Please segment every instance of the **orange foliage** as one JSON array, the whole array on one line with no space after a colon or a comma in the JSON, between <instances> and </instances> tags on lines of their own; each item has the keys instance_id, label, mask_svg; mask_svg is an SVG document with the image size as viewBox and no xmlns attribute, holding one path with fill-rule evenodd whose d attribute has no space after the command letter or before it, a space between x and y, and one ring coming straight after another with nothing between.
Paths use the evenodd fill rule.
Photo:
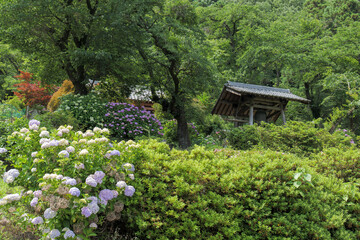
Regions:
<instances>
[{"instance_id":1,"label":"orange foliage","mask_svg":"<svg viewBox=\"0 0 360 240\"><path fill-rule=\"evenodd\" d=\"M60 103L60 97L68 94L74 92L74 87L73 83L69 80L65 80L62 84L58 91L54 93L49 102L47 106L47 109L52 112L56 110L59 107Z\"/></svg>"},{"instance_id":2,"label":"orange foliage","mask_svg":"<svg viewBox=\"0 0 360 240\"><path fill-rule=\"evenodd\" d=\"M13 85L18 89L13 93L17 96L22 100L24 101L25 105L31 107L35 105L41 105L46 106L49 101L51 97L51 94L49 93L49 89L51 89L51 86L47 85L44 87L41 86L41 82L39 81L32 81L32 73L26 72L19 70L21 74L14 77L18 78L21 82Z\"/></svg>"}]
</instances>

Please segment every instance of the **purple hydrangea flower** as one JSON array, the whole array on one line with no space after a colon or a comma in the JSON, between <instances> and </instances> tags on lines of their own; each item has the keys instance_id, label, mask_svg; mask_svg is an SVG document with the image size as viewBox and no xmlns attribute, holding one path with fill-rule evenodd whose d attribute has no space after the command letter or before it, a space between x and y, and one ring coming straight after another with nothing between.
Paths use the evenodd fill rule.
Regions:
<instances>
[{"instance_id":1,"label":"purple hydrangea flower","mask_svg":"<svg viewBox=\"0 0 360 240\"><path fill-rule=\"evenodd\" d=\"M135 170L134 165L129 163L126 163L121 166L126 170L128 170L134 172Z\"/></svg>"},{"instance_id":2,"label":"purple hydrangea flower","mask_svg":"<svg viewBox=\"0 0 360 240\"><path fill-rule=\"evenodd\" d=\"M115 155L120 156L120 152L117 150L113 150L110 152L111 156L117 156Z\"/></svg>"},{"instance_id":3,"label":"purple hydrangea flower","mask_svg":"<svg viewBox=\"0 0 360 240\"><path fill-rule=\"evenodd\" d=\"M65 150L61 150L63 151L60 151L58 155L59 157L68 158L69 156L69 152Z\"/></svg>"},{"instance_id":4,"label":"purple hydrangea flower","mask_svg":"<svg viewBox=\"0 0 360 240\"><path fill-rule=\"evenodd\" d=\"M113 199L117 197L119 194L116 190L112 190L113 195Z\"/></svg>"},{"instance_id":5,"label":"purple hydrangea flower","mask_svg":"<svg viewBox=\"0 0 360 240\"><path fill-rule=\"evenodd\" d=\"M96 202L94 201L90 203L89 202L88 207L92 213L96 214L100 209Z\"/></svg>"},{"instance_id":6,"label":"purple hydrangea flower","mask_svg":"<svg viewBox=\"0 0 360 240\"><path fill-rule=\"evenodd\" d=\"M67 151L70 153L75 151L75 148L72 146L70 146L66 148L66 152Z\"/></svg>"},{"instance_id":7,"label":"purple hydrangea flower","mask_svg":"<svg viewBox=\"0 0 360 240\"><path fill-rule=\"evenodd\" d=\"M31 125L35 125L39 126L40 125L40 121L33 119L29 121L29 127L33 126Z\"/></svg>"},{"instance_id":8,"label":"purple hydrangea flower","mask_svg":"<svg viewBox=\"0 0 360 240\"><path fill-rule=\"evenodd\" d=\"M82 163L80 164L75 164L75 168L79 170L80 169L84 169L85 167L86 166Z\"/></svg>"},{"instance_id":9,"label":"purple hydrangea flower","mask_svg":"<svg viewBox=\"0 0 360 240\"><path fill-rule=\"evenodd\" d=\"M64 184L73 186L77 184L76 180L72 178L69 178L67 179L63 182Z\"/></svg>"},{"instance_id":10,"label":"purple hydrangea flower","mask_svg":"<svg viewBox=\"0 0 360 240\"><path fill-rule=\"evenodd\" d=\"M57 140L51 140L48 144L53 147L55 147L59 145L59 141Z\"/></svg>"},{"instance_id":11,"label":"purple hydrangea flower","mask_svg":"<svg viewBox=\"0 0 360 240\"><path fill-rule=\"evenodd\" d=\"M41 190L37 190L33 192L33 195L38 198L42 195L42 191Z\"/></svg>"},{"instance_id":12,"label":"purple hydrangea flower","mask_svg":"<svg viewBox=\"0 0 360 240\"><path fill-rule=\"evenodd\" d=\"M96 171L93 176L93 177L97 183L101 184L102 182L103 177L104 179L105 173L101 171L100 171Z\"/></svg>"},{"instance_id":13,"label":"purple hydrangea flower","mask_svg":"<svg viewBox=\"0 0 360 240\"><path fill-rule=\"evenodd\" d=\"M50 208L49 208L45 210L44 213L44 218L47 219L51 219L55 217L56 215L56 211L55 211Z\"/></svg>"},{"instance_id":14,"label":"purple hydrangea flower","mask_svg":"<svg viewBox=\"0 0 360 240\"><path fill-rule=\"evenodd\" d=\"M70 187L69 193L73 196L79 197L80 195L80 190L78 188L74 187L72 187L71 189Z\"/></svg>"},{"instance_id":15,"label":"purple hydrangea flower","mask_svg":"<svg viewBox=\"0 0 360 240\"><path fill-rule=\"evenodd\" d=\"M8 151L4 148L0 148L0 154L5 153Z\"/></svg>"},{"instance_id":16,"label":"purple hydrangea flower","mask_svg":"<svg viewBox=\"0 0 360 240\"><path fill-rule=\"evenodd\" d=\"M129 185L125 187L125 191L124 192L125 196L127 196L132 197L135 192L135 188L132 186Z\"/></svg>"},{"instance_id":17,"label":"purple hydrangea flower","mask_svg":"<svg viewBox=\"0 0 360 240\"><path fill-rule=\"evenodd\" d=\"M81 210L81 214L85 216L87 219L92 213L89 207L83 207Z\"/></svg>"},{"instance_id":18,"label":"purple hydrangea flower","mask_svg":"<svg viewBox=\"0 0 360 240\"><path fill-rule=\"evenodd\" d=\"M60 236L60 231L58 229L54 229L50 231L49 236L51 239L54 239Z\"/></svg>"},{"instance_id":19,"label":"purple hydrangea flower","mask_svg":"<svg viewBox=\"0 0 360 240\"><path fill-rule=\"evenodd\" d=\"M10 169L9 171L5 172L3 178L4 182L10 184L8 183L12 183L15 179L17 177L21 174L20 173L17 169Z\"/></svg>"},{"instance_id":20,"label":"purple hydrangea flower","mask_svg":"<svg viewBox=\"0 0 360 240\"><path fill-rule=\"evenodd\" d=\"M38 203L38 197L35 197L31 200L30 205L30 206L35 207Z\"/></svg>"},{"instance_id":21,"label":"purple hydrangea flower","mask_svg":"<svg viewBox=\"0 0 360 240\"><path fill-rule=\"evenodd\" d=\"M75 233L73 231L69 230L67 230L64 235L64 239L70 238L74 238L75 237Z\"/></svg>"},{"instance_id":22,"label":"purple hydrangea flower","mask_svg":"<svg viewBox=\"0 0 360 240\"><path fill-rule=\"evenodd\" d=\"M86 199L89 200L93 202L97 203L98 201L97 197L93 196L91 196Z\"/></svg>"},{"instance_id":23,"label":"purple hydrangea flower","mask_svg":"<svg viewBox=\"0 0 360 240\"><path fill-rule=\"evenodd\" d=\"M31 221L34 225L41 224L44 222L42 217L35 217L35 218L31 220L33 221Z\"/></svg>"},{"instance_id":24,"label":"purple hydrangea flower","mask_svg":"<svg viewBox=\"0 0 360 240\"><path fill-rule=\"evenodd\" d=\"M113 199L114 196L112 190L106 189L102 190L101 190L99 194L99 198L102 200L108 201L109 200Z\"/></svg>"},{"instance_id":25,"label":"purple hydrangea flower","mask_svg":"<svg viewBox=\"0 0 360 240\"><path fill-rule=\"evenodd\" d=\"M92 186L92 187L96 187L97 186L97 182L92 176L94 175L91 175L87 177L86 180L86 184Z\"/></svg>"}]
</instances>

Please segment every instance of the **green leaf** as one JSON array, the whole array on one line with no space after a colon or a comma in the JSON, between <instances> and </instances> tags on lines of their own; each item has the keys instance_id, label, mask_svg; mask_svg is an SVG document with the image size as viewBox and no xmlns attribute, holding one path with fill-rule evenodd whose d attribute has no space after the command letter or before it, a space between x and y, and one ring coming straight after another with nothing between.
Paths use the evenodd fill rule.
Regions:
<instances>
[{"instance_id":1,"label":"green leaf","mask_svg":"<svg viewBox=\"0 0 360 240\"><path fill-rule=\"evenodd\" d=\"M296 181L295 183L294 181L294 185L297 189L298 188L300 187L302 183L300 181Z\"/></svg>"},{"instance_id":2,"label":"green leaf","mask_svg":"<svg viewBox=\"0 0 360 240\"><path fill-rule=\"evenodd\" d=\"M309 182L311 182L311 175L309 174L305 174L304 177L305 180Z\"/></svg>"},{"instance_id":3,"label":"green leaf","mask_svg":"<svg viewBox=\"0 0 360 240\"><path fill-rule=\"evenodd\" d=\"M294 179L297 180L298 180L298 179L302 174L302 172L298 172L294 174Z\"/></svg>"}]
</instances>

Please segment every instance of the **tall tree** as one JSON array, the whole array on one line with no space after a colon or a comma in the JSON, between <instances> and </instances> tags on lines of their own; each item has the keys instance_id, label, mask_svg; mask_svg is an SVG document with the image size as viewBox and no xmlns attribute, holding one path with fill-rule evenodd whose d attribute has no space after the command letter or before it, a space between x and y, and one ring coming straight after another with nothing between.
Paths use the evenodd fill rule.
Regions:
<instances>
[{"instance_id":1,"label":"tall tree","mask_svg":"<svg viewBox=\"0 0 360 240\"><path fill-rule=\"evenodd\" d=\"M188 0L176 0L174 1L159 1L154 5L147 9L133 20L142 36L141 41L136 45L138 52L139 62L143 67L145 73L144 84L151 86L154 101L160 102L165 110L167 109L174 117L177 120L178 126L177 132L180 148L186 148L190 146L190 141L187 123L187 106L192 98L200 91L204 91L212 85L212 81L211 70L207 61L203 38L204 36L197 26L197 16L193 6ZM161 90L161 96L155 90ZM137 14L140 8L136 8Z\"/></svg>"},{"instance_id":2,"label":"tall tree","mask_svg":"<svg viewBox=\"0 0 360 240\"><path fill-rule=\"evenodd\" d=\"M113 51L118 49L112 48L114 40L110 31L108 16L114 4L121 4L116 1L104 0L86 0L82 1L68 0L50 1L52 0L36 0L32 1L22 0L14 0L12 1L3 1L0 5L0 16L1 34L4 42L8 43L26 53L30 53L35 57L34 60L41 62L42 66L40 75L48 79L63 80L65 77L70 79L74 84L76 93L85 94L88 92L86 85L90 79L98 79L105 76L111 69L113 59L117 55ZM124 38L117 41L124 41Z\"/></svg>"}]
</instances>

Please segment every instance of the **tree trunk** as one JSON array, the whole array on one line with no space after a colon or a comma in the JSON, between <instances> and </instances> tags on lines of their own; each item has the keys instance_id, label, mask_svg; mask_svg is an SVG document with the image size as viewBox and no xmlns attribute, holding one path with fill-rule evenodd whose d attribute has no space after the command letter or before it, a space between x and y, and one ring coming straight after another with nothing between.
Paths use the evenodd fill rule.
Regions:
<instances>
[{"instance_id":1,"label":"tree trunk","mask_svg":"<svg viewBox=\"0 0 360 240\"><path fill-rule=\"evenodd\" d=\"M76 70L71 64L69 60L65 67L64 67L66 71L70 81L72 81L73 84L75 89L75 94L85 95L88 94L88 90L86 86L84 66L79 66Z\"/></svg>"},{"instance_id":2,"label":"tree trunk","mask_svg":"<svg viewBox=\"0 0 360 240\"><path fill-rule=\"evenodd\" d=\"M310 83L306 82L304 83L306 98L310 100L311 100L310 107L311 113L312 111L313 118L318 119L316 118L320 118L321 114L321 108L311 93L311 88Z\"/></svg>"},{"instance_id":3,"label":"tree trunk","mask_svg":"<svg viewBox=\"0 0 360 240\"><path fill-rule=\"evenodd\" d=\"M179 147L182 149L186 149L191 146L191 142L189 134L187 122L185 113L184 108L179 108L181 109L177 109L178 114L176 114L175 118L177 121L178 126L177 129L177 134L179 143Z\"/></svg>"}]
</instances>

